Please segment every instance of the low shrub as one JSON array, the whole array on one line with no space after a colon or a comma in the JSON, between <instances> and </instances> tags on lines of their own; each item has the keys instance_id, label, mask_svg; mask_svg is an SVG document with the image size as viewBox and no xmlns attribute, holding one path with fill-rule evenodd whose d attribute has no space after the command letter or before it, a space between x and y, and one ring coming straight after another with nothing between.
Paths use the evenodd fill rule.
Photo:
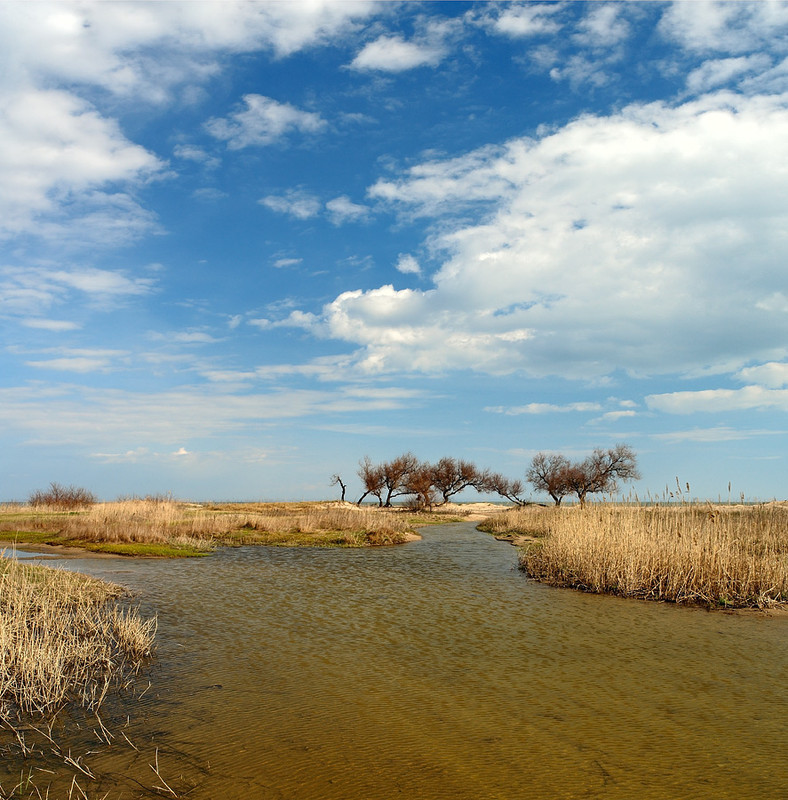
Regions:
<instances>
[{"instance_id":1,"label":"low shrub","mask_svg":"<svg viewBox=\"0 0 788 800\"><path fill-rule=\"evenodd\" d=\"M96 496L88 490L80 487L71 486L67 487L52 481L48 489L35 491L30 495L29 504L35 507L46 507L61 511L77 510L90 507L97 502Z\"/></svg>"}]
</instances>

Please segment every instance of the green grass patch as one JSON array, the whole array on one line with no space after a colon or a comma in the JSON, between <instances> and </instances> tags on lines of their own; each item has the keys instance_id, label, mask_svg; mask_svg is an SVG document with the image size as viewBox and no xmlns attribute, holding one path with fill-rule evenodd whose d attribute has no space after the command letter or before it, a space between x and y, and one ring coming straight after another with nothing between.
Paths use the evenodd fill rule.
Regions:
<instances>
[{"instance_id":1,"label":"green grass patch","mask_svg":"<svg viewBox=\"0 0 788 800\"><path fill-rule=\"evenodd\" d=\"M57 543L65 546L77 548L92 552L96 552L122 556L168 558L199 557L209 555L211 551L203 550L183 545L160 543L116 542L90 542L79 540L64 540Z\"/></svg>"},{"instance_id":2,"label":"green grass patch","mask_svg":"<svg viewBox=\"0 0 788 800\"><path fill-rule=\"evenodd\" d=\"M49 531L9 530L4 530L0 532L0 542L6 542L24 544L59 544L61 540L56 532Z\"/></svg>"}]
</instances>

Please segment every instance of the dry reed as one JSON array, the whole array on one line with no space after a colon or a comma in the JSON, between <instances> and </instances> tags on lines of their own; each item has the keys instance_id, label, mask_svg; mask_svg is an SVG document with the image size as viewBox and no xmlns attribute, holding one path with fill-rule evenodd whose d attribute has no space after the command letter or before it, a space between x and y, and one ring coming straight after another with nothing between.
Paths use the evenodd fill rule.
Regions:
<instances>
[{"instance_id":1,"label":"dry reed","mask_svg":"<svg viewBox=\"0 0 788 800\"><path fill-rule=\"evenodd\" d=\"M11 725L22 715L49 715L64 705L75 703L93 711L99 708L112 684L127 682L151 650L156 626L155 619L143 620L136 610L122 607L114 601L124 592L120 587L72 572L20 564L14 560L0 557L0 721Z\"/></svg>"},{"instance_id":2,"label":"dry reed","mask_svg":"<svg viewBox=\"0 0 788 800\"><path fill-rule=\"evenodd\" d=\"M252 504L225 504L209 506L172 501L134 499L108 503L101 503L79 513L59 513L38 508L34 510L16 507L0 510L0 530L50 531L57 538L70 542L166 544L205 550L216 544L230 544L258 542L305 544L309 543L360 546L405 541L411 528L409 520L397 512L332 503Z\"/></svg>"},{"instance_id":3,"label":"dry reed","mask_svg":"<svg viewBox=\"0 0 788 800\"><path fill-rule=\"evenodd\" d=\"M524 532L532 525L546 535L521 549L520 566L531 577L551 584L638 598L726 607L766 607L788 602L788 507L778 504L751 506L718 506L694 504L646 506L621 506L602 502L582 508L527 509L517 512L519 526Z\"/></svg>"}]
</instances>

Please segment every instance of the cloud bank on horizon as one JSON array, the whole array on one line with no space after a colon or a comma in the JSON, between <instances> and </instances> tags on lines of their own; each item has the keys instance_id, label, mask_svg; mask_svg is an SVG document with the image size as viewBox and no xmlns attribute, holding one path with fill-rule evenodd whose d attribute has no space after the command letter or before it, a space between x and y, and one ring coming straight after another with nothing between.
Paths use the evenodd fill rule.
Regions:
<instances>
[{"instance_id":1,"label":"cloud bank on horizon","mask_svg":"<svg viewBox=\"0 0 788 800\"><path fill-rule=\"evenodd\" d=\"M324 497L331 472L352 473L360 456L388 457L409 449L428 459L456 454L519 476L537 450L579 452L625 439L642 455L642 491L659 489L676 475L713 497L731 482L750 496L783 496L788 374L788 2L569 3L187 2L68 2L0 5L0 321L3 331L1 398L4 498L21 497L51 480L89 484L102 495L170 491L190 497Z\"/></svg>"}]
</instances>

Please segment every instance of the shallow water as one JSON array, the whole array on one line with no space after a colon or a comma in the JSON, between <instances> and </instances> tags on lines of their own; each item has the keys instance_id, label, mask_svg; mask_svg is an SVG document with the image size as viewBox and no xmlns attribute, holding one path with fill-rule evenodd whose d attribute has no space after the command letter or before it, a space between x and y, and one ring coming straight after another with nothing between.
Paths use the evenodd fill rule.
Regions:
<instances>
[{"instance_id":1,"label":"shallow water","mask_svg":"<svg viewBox=\"0 0 788 800\"><path fill-rule=\"evenodd\" d=\"M141 752L116 744L90 756L89 763L105 777L91 785L112 797L136 797L157 781L149 766L158 747L162 778L191 798L386 799L398 796L428 800L547 798L743 798L788 797L788 761L782 752L788 724L788 619L737 615L583 594L533 583L516 570L516 550L465 523L425 529L423 541L396 547L359 550L264 548L223 549L209 558L184 560L67 559L64 565L130 586L159 618L159 650L145 697L128 705L131 721L125 731Z\"/></svg>"}]
</instances>

